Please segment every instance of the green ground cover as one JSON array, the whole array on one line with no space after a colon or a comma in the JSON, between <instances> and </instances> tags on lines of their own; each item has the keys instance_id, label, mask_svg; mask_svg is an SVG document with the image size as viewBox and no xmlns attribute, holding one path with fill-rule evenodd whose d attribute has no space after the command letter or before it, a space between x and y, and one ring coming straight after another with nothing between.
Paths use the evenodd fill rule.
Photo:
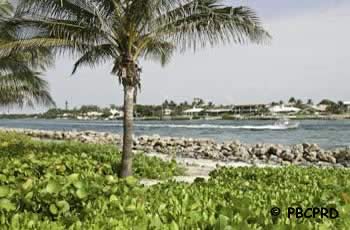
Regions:
<instances>
[{"instance_id":1,"label":"green ground cover","mask_svg":"<svg viewBox=\"0 0 350 230\"><path fill-rule=\"evenodd\" d=\"M197 180L192 184L179 183L171 180L149 187L139 184L138 178L148 178L167 179L184 171L173 162L167 163L154 158L147 158L139 154L135 160L135 178L119 179L115 175L117 166L113 168L112 163L120 161L120 156L113 146L91 145L75 143L54 143L34 141L20 135L1 133L0 138L0 229L135 229L350 229L350 171L341 169L324 169L291 167L274 169L270 168L239 168L235 169L223 168L211 173L209 181ZM286 211L289 206L296 207L329 207L336 208L340 215L338 219L316 218L288 219ZM278 207L283 211L279 217L272 217L269 210L273 207Z\"/></svg>"}]
</instances>

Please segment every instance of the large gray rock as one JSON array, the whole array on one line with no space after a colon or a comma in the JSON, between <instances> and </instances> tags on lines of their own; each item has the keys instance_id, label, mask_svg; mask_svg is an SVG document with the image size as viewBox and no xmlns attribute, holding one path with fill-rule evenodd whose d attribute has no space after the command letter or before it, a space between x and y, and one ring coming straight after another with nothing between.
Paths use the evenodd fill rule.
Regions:
<instances>
[{"instance_id":1,"label":"large gray rock","mask_svg":"<svg viewBox=\"0 0 350 230\"><path fill-rule=\"evenodd\" d=\"M280 156L284 161L292 162L294 159L295 157L294 153L293 155L290 149L287 149L283 151Z\"/></svg>"}]
</instances>

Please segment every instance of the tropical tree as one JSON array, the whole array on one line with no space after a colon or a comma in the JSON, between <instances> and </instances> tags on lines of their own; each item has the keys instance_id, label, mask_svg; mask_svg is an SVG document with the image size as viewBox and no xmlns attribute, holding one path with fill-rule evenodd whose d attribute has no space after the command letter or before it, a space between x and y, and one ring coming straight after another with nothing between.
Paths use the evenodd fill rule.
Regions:
<instances>
[{"instance_id":1,"label":"tropical tree","mask_svg":"<svg viewBox=\"0 0 350 230\"><path fill-rule=\"evenodd\" d=\"M288 102L288 103L293 104L295 104L297 102L295 98L293 97L291 97Z\"/></svg>"},{"instance_id":2,"label":"tropical tree","mask_svg":"<svg viewBox=\"0 0 350 230\"><path fill-rule=\"evenodd\" d=\"M33 106L34 104L53 105L54 103L50 95L47 82L40 77L39 69L43 70L46 65L50 64L51 59L48 50L44 49L26 49L19 52L10 52L4 55L0 55L0 106L12 106L17 105L21 106L26 105ZM0 0L0 45L6 45L18 39L14 30L9 22L9 18L12 14L12 7L8 1Z\"/></svg>"},{"instance_id":3,"label":"tropical tree","mask_svg":"<svg viewBox=\"0 0 350 230\"><path fill-rule=\"evenodd\" d=\"M302 107L303 105L303 101L300 99L298 99L295 104L296 107Z\"/></svg>"},{"instance_id":4,"label":"tropical tree","mask_svg":"<svg viewBox=\"0 0 350 230\"><path fill-rule=\"evenodd\" d=\"M9 0L0 0L0 17L5 17L11 15L13 10L13 6L7 1Z\"/></svg>"},{"instance_id":5,"label":"tropical tree","mask_svg":"<svg viewBox=\"0 0 350 230\"><path fill-rule=\"evenodd\" d=\"M112 62L111 73L117 76L124 89L124 121L123 152L120 176L124 177L132 175L133 117L135 91L140 88L141 82L140 75L142 70L139 62L143 59L153 59L159 61L163 65L169 62L175 51L182 51L221 44L254 42L255 43L262 43L270 38L269 34L264 30L255 12L247 7L234 7L225 5L224 1L214 0L21 0L17 11L18 23L22 28L26 26L30 32L22 40L2 48L6 50L18 50L30 47L54 47L57 52L66 51L80 56L74 65L73 74L82 66L94 67L108 61Z\"/></svg>"},{"instance_id":6,"label":"tropical tree","mask_svg":"<svg viewBox=\"0 0 350 230\"><path fill-rule=\"evenodd\" d=\"M308 105L314 105L314 103L312 99L308 99L307 102Z\"/></svg>"}]
</instances>

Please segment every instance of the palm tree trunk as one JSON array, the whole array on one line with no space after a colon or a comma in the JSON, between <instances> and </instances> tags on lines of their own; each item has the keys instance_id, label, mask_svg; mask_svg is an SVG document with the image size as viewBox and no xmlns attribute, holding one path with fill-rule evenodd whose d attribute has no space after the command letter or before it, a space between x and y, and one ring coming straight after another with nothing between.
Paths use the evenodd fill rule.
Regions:
<instances>
[{"instance_id":1,"label":"palm tree trunk","mask_svg":"<svg viewBox=\"0 0 350 230\"><path fill-rule=\"evenodd\" d=\"M120 177L125 177L132 176L132 165L133 155L132 151L133 145L133 122L134 118L133 117L134 97L134 93L135 87L127 85L124 88L124 124L123 147L122 160L120 172Z\"/></svg>"}]
</instances>

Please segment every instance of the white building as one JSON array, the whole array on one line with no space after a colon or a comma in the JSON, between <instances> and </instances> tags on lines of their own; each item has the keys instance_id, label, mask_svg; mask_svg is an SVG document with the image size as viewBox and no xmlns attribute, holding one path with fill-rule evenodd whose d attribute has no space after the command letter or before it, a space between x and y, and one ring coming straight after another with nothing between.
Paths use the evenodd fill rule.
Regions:
<instances>
[{"instance_id":1,"label":"white building","mask_svg":"<svg viewBox=\"0 0 350 230\"><path fill-rule=\"evenodd\" d=\"M309 106L313 109L314 109L319 112L325 112L327 110L328 106L329 105L322 104L318 104L320 105L315 105Z\"/></svg>"},{"instance_id":2,"label":"white building","mask_svg":"<svg viewBox=\"0 0 350 230\"><path fill-rule=\"evenodd\" d=\"M218 114L216 115L224 113L228 113L232 112L232 109L209 109L205 111L206 113L211 114Z\"/></svg>"},{"instance_id":3,"label":"white building","mask_svg":"<svg viewBox=\"0 0 350 230\"><path fill-rule=\"evenodd\" d=\"M124 113L125 112L115 109L111 109L110 112L113 116L116 116L123 117Z\"/></svg>"},{"instance_id":4,"label":"white building","mask_svg":"<svg viewBox=\"0 0 350 230\"><path fill-rule=\"evenodd\" d=\"M275 105L277 106L273 106L269 108L269 111L273 113L297 113L302 110L301 109L294 107L287 106L283 105Z\"/></svg>"},{"instance_id":5,"label":"white building","mask_svg":"<svg viewBox=\"0 0 350 230\"><path fill-rule=\"evenodd\" d=\"M346 106L348 111L350 111L350 101L345 101L342 103Z\"/></svg>"},{"instance_id":6,"label":"white building","mask_svg":"<svg viewBox=\"0 0 350 230\"><path fill-rule=\"evenodd\" d=\"M116 109L111 109L110 112L112 115L108 118L111 119L115 119L124 117L124 112Z\"/></svg>"},{"instance_id":7,"label":"white building","mask_svg":"<svg viewBox=\"0 0 350 230\"><path fill-rule=\"evenodd\" d=\"M100 112L92 111L94 112L88 112L87 115L89 117L100 117L104 114Z\"/></svg>"},{"instance_id":8,"label":"white building","mask_svg":"<svg viewBox=\"0 0 350 230\"><path fill-rule=\"evenodd\" d=\"M165 109L164 110L164 115L166 116L170 116L172 112L172 110L167 108Z\"/></svg>"},{"instance_id":9,"label":"white building","mask_svg":"<svg viewBox=\"0 0 350 230\"><path fill-rule=\"evenodd\" d=\"M199 114L199 113L204 111L205 110L201 108L197 108L193 107L195 108L189 109L184 111L183 113L187 115L192 115L190 116L195 115Z\"/></svg>"}]
</instances>

